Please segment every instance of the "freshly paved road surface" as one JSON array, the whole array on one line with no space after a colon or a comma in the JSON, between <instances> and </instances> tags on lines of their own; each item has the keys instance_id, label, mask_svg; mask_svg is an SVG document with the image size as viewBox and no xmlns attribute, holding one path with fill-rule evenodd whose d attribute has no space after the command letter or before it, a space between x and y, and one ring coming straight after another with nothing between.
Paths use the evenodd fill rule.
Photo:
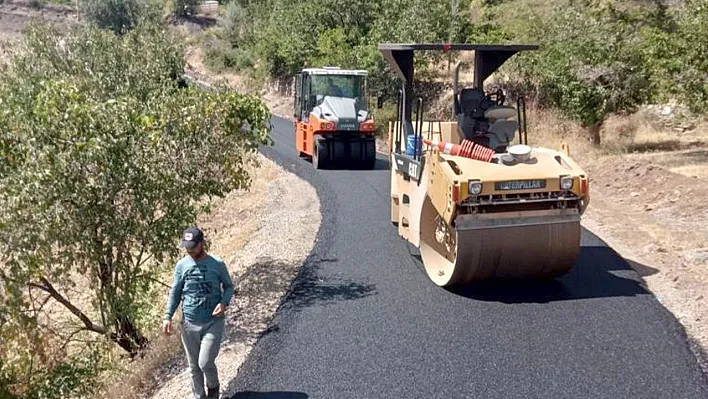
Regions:
<instances>
[{"instance_id":1,"label":"freshly paved road surface","mask_svg":"<svg viewBox=\"0 0 708 399\"><path fill-rule=\"evenodd\" d=\"M389 219L389 175L387 161L382 158L376 171L314 170L309 162L296 157L292 124L277 118L273 121L276 146L262 150L267 156L315 185L322 205L323 221L314 250L267 333L261 338L242 367L238 378L230 383L240 391L234 398L597 398L708 399L708 381L691 352L679 324L644 287L639 276L625 262L593 235L583 231L581 256L573 272L554 283L534 284L495 284L453 292L433 285L425 274L415 249L399 238ZM645 273L656 272L643 266Z\"/></svg>"}]
</instances>

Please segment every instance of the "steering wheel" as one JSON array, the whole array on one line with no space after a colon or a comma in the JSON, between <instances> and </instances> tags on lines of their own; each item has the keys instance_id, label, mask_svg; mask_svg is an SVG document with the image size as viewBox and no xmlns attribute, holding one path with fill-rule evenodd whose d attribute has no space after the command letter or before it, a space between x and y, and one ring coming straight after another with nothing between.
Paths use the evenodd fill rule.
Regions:
<instances>
[{"instance_id":1,"label":"steering wheel","mask_svg":"<svg viewBox=\"0 0 708 399\"><path fill-rule=\"evenodd\" d=\"M504 93L502 89L498 88L494 91L490 92L486 94L485 99L495 104L500 106L503 105L506 98Z\"/></svg>"}]
</instances>

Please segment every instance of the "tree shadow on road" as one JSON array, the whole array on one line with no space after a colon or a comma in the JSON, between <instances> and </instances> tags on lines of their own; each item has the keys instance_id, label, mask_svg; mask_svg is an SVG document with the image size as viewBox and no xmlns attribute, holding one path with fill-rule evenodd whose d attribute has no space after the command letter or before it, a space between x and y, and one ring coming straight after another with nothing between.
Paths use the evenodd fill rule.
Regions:
<instances>
[{"instance_id":1,"label":"tree shadow on road","mask_svg":"<svg viewBox=\"0 0 708 399\"><path fill-rule=\"evenodd\" d=\"M244 391L238 393L231 397L231 399L304 399L309 398L307 394L299 392L281 391L264 392Z\"/></svg>"},{"instance_id":2,"label":"tree shadow on road","mask_svg":"<svg viewBox=\"0 0 708 399\"><path fill-rule=\"evenodd\" d=\"M582 246L576 265L569 273L559 278L546 280L512 279L479 282L464 286L448 287L447 291L471 299L507 303L543 303L566 300L596 298L628 296L651 295L641 277L656 273L657 269L631 261L625 260L609 246Z\"/></svg>"},{"instance_id":3,"label":"tree shadow on road","mask_svg":"<svg viewBox=\"0 0 708 399\"><path fill-rule=\"evenodd\" d=\"M269 324L270 315L280 306L296 310L315 305L328 305L343 301L355 300L375 294L375 285L363 284L357 282L330 278L326 280L319 277L319 270L323 264L337 262L334 258L321 258L311 255L299 270L297 265L277 260L264 259L252 265L241 275L234 279L236 286L233 300L234 308L229 314L227 321L229 328L229 339L238 342L244 342L249 339L256 339L279 330L277 324Z\"/></svg>"},{"instance_id":4,"label":"tree shadow on road","mask_svg":"<svg viewBox=\"0 0 708 399\"><path fill-rule=\"evenodd\" d=\"M330 278L326 279L321 278L318 272L322 265L326 263L338 262L337 258L320 258L312 256L302 268L300 274L293 284L287 296L285 306L289 306L296 310L315 305L327 305L343 301L357 300L375 294L375 285L371 284L364 284L357 282Z\"/></svg>"}]
</instances>

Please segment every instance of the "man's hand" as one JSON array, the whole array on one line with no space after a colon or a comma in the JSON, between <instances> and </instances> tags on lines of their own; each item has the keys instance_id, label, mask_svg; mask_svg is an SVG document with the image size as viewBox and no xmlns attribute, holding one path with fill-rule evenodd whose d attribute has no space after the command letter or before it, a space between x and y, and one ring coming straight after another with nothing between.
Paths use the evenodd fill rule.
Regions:
<instances>
[{"instance_id":1,"label":"man's hand","mask_svg":"<svg viewBox=\"0 0 708 399\"><path fill-rule=\"evenodd\" d=\"M215 308L212 314L214 316L219 317L223 316L223 315L225 311L225 308L220 302Z\"/></svg>"},{"instance_id":2,"label":"man's hand","mask_svg":"<svg viewBox=\"0 0 708 399\"><path fill-rule=\"evenodd\" d=\"M164 320L163 323L163 333L166 335L170 335L171 333L172 328L172 324L170 320Z\"/></svg>"}]
</instances>

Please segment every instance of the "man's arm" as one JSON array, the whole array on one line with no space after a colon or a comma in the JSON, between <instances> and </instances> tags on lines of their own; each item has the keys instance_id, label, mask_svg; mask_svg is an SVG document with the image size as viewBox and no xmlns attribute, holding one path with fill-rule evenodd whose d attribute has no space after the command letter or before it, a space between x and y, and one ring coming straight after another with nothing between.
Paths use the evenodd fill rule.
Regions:
<instances>
[{"instance_id":1,"label":"man's arm","mask_svg":"<svg viewBox=\"0 0 708 399\"><path fill-rule=\"evenodd\" d=\"M232 299L234 286L233 285L231 278L224 262L220 262L219 273L221 281L223 288L223 293L221 303L224 307L227 307Z\"/></svg>"},{"instance_id":2,"label":"man's arm","mask_svg":"<svg viewBox=\"0 0 708 399\"><path fill-rule=\"evenodd\" d=\"M171 320L181 300L182 292L184 284L183 275L180 265L175 268L175 270L172 287L170 291L169 297L164 316L164 320Z\"/></svg>"}]
</instances>

